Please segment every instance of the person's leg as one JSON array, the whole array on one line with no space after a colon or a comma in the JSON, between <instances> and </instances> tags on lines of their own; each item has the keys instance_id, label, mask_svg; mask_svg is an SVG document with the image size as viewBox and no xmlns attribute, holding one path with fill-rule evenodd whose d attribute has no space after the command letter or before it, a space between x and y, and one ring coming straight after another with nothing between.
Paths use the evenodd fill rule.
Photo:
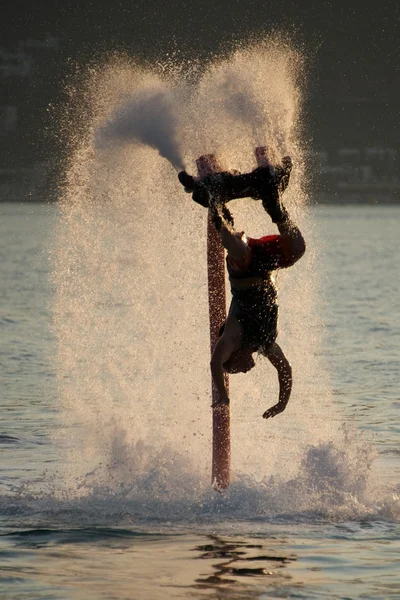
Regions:
<instances>
[{"instance_id":1,"label":"person's leg","mask_svg":"<svg viewBox=\"0 0 400 600\"><path fill-rule=\"evenodd\" d=\"M185 171L179 172L178 177L179 181L184 187L186 192L193 193L192 197L195 202L205 207L209 206L210 195L224 203L234 199L249 197L257 200L266 198L286 189L289 181L292 164L290 157L284 157L282 160L282 165L272 166L273 165L259 167L248 173L242 174L234 172L225 172L212 174L200 180L191 176Z\"/></svg>"},{"instance_id":2,"label":"person's leg","mask_svg":"<svg viewBox=\"0 0 400 600\"><path fill-rule=\"evenodd\" d=\"M218 198L221 202L228 202L232 200L248 197L259 200L274 193L279 187L284 174L283 169L279 167L275 168L271 166L259 167L248 173L242 174L237 174L228 172L212 175L205 179L199 182L199 186L207 189L213 196ZM196 185L193 196L194 200L200 203L204 202L203 198L198 199L196 193Z\"/></svg>"},{"instance_id":3,"label":"person's leg","mask_svg":"<svg viewBox=\"0 0 400 600\"><path fill-rule=\"evenodd\" d=\"M224 404L229 404L229 399L225 385L224 370L224 363L228 361L232 354L241 348L243 341L243 328L235 316L229 315L226 321L223 333L219 339L214 349L211 361L211 371L214 382L217 389L219 398L212 406L216 406Z\"/></svg>"},{"instance_id":4,"label":"person's leg","mask_svg":"<svg viewBox=\"0 0 400 600\"><path fill-rule=\"evenodd\" d=\"M288 185L292 168L292 160L287 156L282 159L282 165L273 165L261 166L246 174L237 174L223 173L221 184L226 202L233 199L248 197L258 200L284 191Z\"/></svg>"},{"instance_id":5,"label":"person's leg","mask_svg":"<svg viewBox=\"0 0 400 600\"><path fill-rule=\"evenodd\" d=\"M278 414L284 411L286 407L290 397L292 386L292 371L291 366L279 345L275 341L264 354L270 361L273 366L277 369L279 382L279 402L264 412L263 417L265 419L276 416Z\"/></svg>"}]
</instances>

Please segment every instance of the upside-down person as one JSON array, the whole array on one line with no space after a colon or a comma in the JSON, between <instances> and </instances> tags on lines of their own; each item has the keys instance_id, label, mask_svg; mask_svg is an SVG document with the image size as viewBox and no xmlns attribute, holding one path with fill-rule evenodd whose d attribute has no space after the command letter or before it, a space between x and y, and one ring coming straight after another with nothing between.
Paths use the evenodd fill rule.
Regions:
<instances>
[{"instance_id":1,"label":"upside-down person","mask_svg":"<svg viewBox=\"0 0 400 600\"><path fill-rule=\"evenodd\" d=\"M249 174L241 175L223 174L219 177L211 176L200 188L202 204L211 208L214 224L220 233L222 243L227 251L227 268L231 287L232 299L229 311L211 360L211 371L218 393L218 399L212 406L229 405L229 399L225 385L224 372L232 373L247 372L255 366L253 354L257 352L267 357L278 372L279 386L279 402L265 411L263 418L273 417L284 411L288 403L292 387L292 370L289 362L276 340L278 333L277 326L278 314L277 291L274 279L274 271L292 266L305 253L305 243L300 231L290 218L281 200L281 194L287 185L292 164L287 156L282 162L284 167L272 167L268 172L260 173L260 167ZM257 239L249 238L242 232L236 232L233 227L233 220L224 203L233 197L237 198L247 196L262 200L264 208L278 228L280 235L270 235ZM200 187L192 184L196 181L185 173L178 176L181 182L198 200ZM224 178L228 184L224 189Z\"/></svg>"}]
</instances>

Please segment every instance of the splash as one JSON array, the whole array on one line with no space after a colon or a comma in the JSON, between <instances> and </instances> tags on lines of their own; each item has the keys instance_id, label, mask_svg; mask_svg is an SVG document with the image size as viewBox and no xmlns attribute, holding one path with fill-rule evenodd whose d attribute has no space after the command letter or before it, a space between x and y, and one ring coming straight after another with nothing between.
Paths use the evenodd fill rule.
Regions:
<instances>
[{"instance_id":1,"label":"splash","mask_svg":"<svg viewBox=\"0 0 400 600\"><path fill-rule=\"evenodd\" d=\"M310 491L310 471L316 481L329 481L321 473L321 465L341 463L335 449L345 444L342 420L333 404L327 372L318 351L323 330L319 317L316 263L316 240L306 206L306 171L301 134L302 56L288 45L270 39L232 51L231 56L216 60L192 72L179 69L147 69L123 60L99 68L88 80L85 95L89 100L79 116L86 126L70 155L54 251L54 326L58 342L56 363L62 412L57 442L64 457L64 491L82 498L100 489L135 499L135 504L160 512L160 506L200 502L214 509L219 502L208 500L211 451L211 423L207 292L205 266L205 212L189 201L177 181L175 169L184 166L192 172L198 155L215 151L228 168L254 169L254 147L267 144L277 157L290 153L295 166L285 203L303 231L308 243L308 253L295 267L279 275L280 299L280 343L292 362L295 380L293 396L286 413L269 423L260 418L266 408L277 402L276 372L262 359L250 374L231 378L233 471L236 482L227 493L233 504L255 496L265 509L273 510L270 502L265 505L266 493L281 507L283 498L302 490L301 511L322 494ZM237 226L253 236L266 235L272 226L257 202L246 200L232 203ZM350 465L345 476L334 469L329 477L347 492L352 474Z\"/></svg>"},{"instance_id":2,"label":"splash","mask_svg":"<svg viewBox=\"0 0 400 600\"><path fill-rule=\"evenodd\" d=\"M345 449L340 449L331 442L311 446L305 451L297 475L287 480L282 476L265 475L262 481L240 472L223 495L217 494L210 487L208 478L201 478L191 462L171 446L155 448L142 442L130 442L124 437L115 437L106 470L103 464L85 474L73 490L59 487L59 483L48 479L35 493L30 484L0 495L0 518L18 518L19 527L24 523L54 527L65 525L77 527L97 526L128 527L142 525L147 528L157 524L157 531L163 522L170 532L171 526L179 527L224 526L232 530L231 522L244 523L247 535L254 527L258 533L261 524L332 523L340 521L400 521L400 495L370 479L370 471L375 457L371 448L364 448L362 454L353 442Z\"/></svg>"}]
</instances>

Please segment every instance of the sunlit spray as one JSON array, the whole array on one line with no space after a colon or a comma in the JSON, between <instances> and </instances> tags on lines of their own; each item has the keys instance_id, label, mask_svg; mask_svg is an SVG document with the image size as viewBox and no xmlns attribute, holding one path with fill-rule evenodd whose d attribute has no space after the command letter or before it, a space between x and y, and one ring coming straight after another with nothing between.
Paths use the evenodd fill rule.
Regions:
<instances>
[{"instance_id":1,"label":"sunlit spray","mask_svg":"<svg viewBox=\"0 0 400 600\"><path fill-rule=\"evenodd\" d=\"M178 135L179 104L176 100L174 92L158 78L144 80L140 89L134 89L128 96L121 107L115 111L104 125L99 128L96 134L95 146L99 149L109 142L119 145L123 142L149 146L157 150L161 156L168 160L179 170L183 170L183 164Z\"/></svg>"},{"instance_id":2,"label":"sunlit spray","mask_svg":"<svg viewBox=\"0 0 400 600\"><path fill-rule=\"evenodd\" d=\"M58 377L61 412L58 441L65 457L64 488L72 494L88 495L96 489L130 498L138 514L154 510L161 514L170 501L183 502L189 512L210 489L211 429L208 305L206 269L206 210L192 202L177 180L176 169L183 167L195 174L195 158L213 152L228 169L252 170L256 165L255 148L264 146L279 159L288 153L295 163L290 185L284 196L285 204L307 240L307 253L295 266L278 274L280 313L278 340L291 362L294 375L293 395L285 412L271 421L262 420L263 412L278 401L278 384L275 369L261 356L250 374L231 376L232 485L225 497L257 512L280 510L283 504L289 512L309 508L327 486L324 468L343 445L347 449L342 459L349 473L360 468L352 438L345 438L342 419L332 399L328 375L319 351L323 329L318 310L317 266L318 244L306 206L306 164L301 132L302 55L283 41L268 40L234 50L229 57L212 61L192 77L182 77L182 70L146 69L122 60L102 67L88 78L86 93L91 99L90 115L83 109L80 118L88 121L84 136L76 141L68 161L66 184L60 200L61 213L54 250L54 329L59 344L55 362ZM254 237L277 232L260 203L248 198L230 203L237 228ZM311 496L308 469L316 473ZM370 462L364 454L365 483Z\"/></svg>"}]
</instances>

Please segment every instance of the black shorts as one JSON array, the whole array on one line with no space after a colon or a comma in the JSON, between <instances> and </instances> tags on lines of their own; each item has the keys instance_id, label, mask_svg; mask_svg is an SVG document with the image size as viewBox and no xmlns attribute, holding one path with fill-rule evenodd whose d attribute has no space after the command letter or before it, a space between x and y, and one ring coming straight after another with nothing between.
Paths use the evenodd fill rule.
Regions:
<instances>
[{"instance_id":1,"label":"black shorts","mask_svg":"<svg viewBox=\"0 0 400 600\"><path fill-rule=\"evenodd\" d=\"M243 327L244 335L243 343L242 347L250 347L257 351L264 353L276 340L278 333L278 305L269 301L253 303L250 298L240 295L232 298L229 314L236 317Z\"/></svg>"}]
</instances>

